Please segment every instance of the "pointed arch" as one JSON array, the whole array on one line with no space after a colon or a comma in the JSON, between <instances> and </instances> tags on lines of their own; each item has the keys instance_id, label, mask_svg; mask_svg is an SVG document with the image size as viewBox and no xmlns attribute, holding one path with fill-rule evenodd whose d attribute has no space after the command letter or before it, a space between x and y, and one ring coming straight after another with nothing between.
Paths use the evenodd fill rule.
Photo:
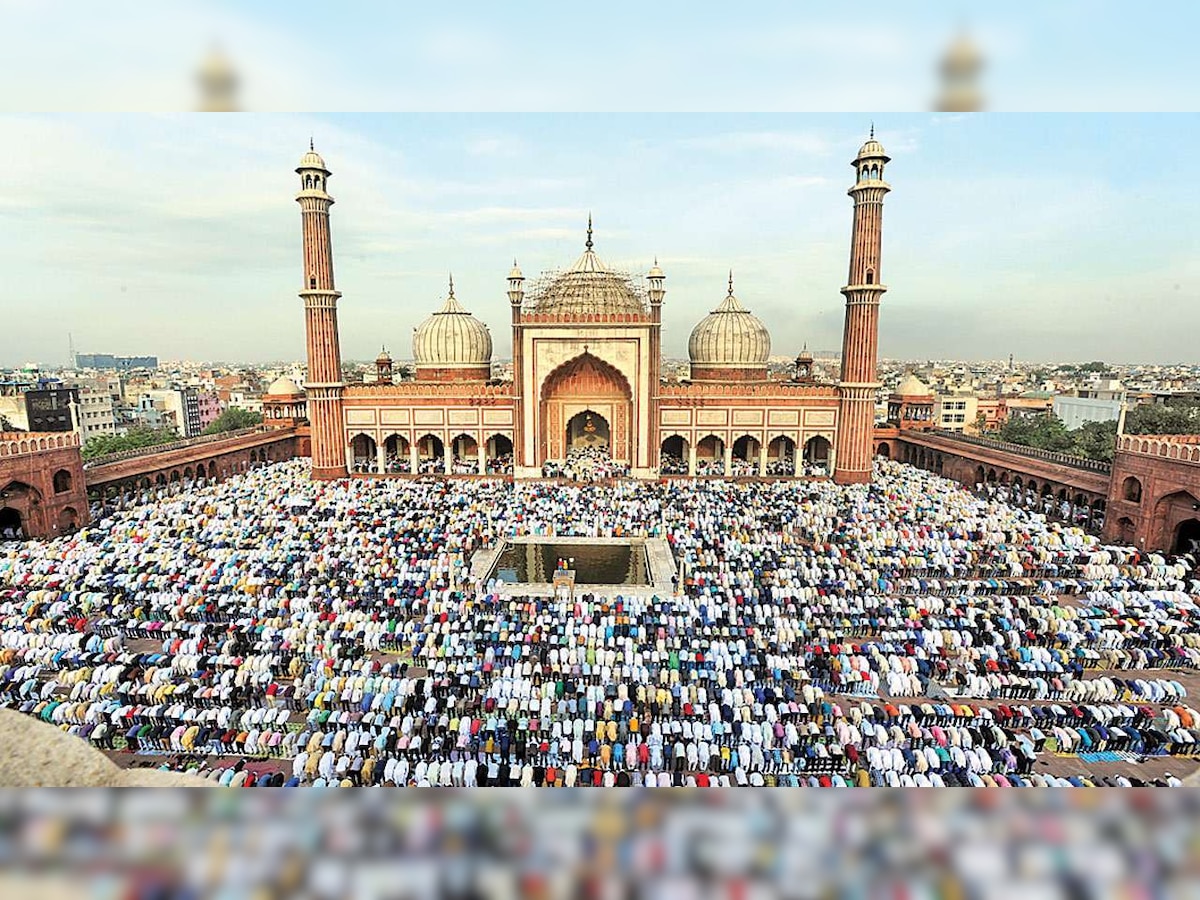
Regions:
<instances>
[{"instance_id":1,"label":"pointed arch","mask_svg":"<svg viewBox=\"0 0 1200 900\"><path fill-rule=\"evenodd\" d=\"M633 392L626 376L615 366L586 350L555 368L544 378L539 391L538 463L566 458L567 423L581 412L590 411L609 425L609 452L614 460L632 463Z\"/></svg>"}]
</instances>

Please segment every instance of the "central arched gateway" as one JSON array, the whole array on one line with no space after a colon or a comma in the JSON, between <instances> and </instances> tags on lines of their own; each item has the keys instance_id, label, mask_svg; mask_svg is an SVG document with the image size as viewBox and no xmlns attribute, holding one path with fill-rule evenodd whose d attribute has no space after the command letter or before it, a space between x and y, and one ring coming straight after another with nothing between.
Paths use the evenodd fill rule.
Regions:
<instances>
[{"instance_id":1,"label":"central arched gateway","mask_svg":"<svg viewBox=\"0 0 1200 900\"><path fill-rule=\"evenodd\" d=\"M631 463L631 435L633 424L632 392L628 380L614 367L586 351L552 371L543 384L540 401L540 425L538 437L539 465L548 460L563 460L571 446L608 444L613 460ZM600 436L607 431L607 441Z\"/></svg>"}]
</instances>

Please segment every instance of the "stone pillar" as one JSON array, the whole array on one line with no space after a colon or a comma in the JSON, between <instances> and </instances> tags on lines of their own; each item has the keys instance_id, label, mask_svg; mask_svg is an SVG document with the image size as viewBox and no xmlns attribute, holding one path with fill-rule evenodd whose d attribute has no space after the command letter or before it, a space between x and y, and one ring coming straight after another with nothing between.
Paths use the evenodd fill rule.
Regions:
<instances>
[{"instance_id":1,"label":"stone pillar","mask_svg":"<svg viewBox=\"0 0 1200 900\"><path fill-rule=\"evenodd\" d=\"M486 474L487 468L487 446L486 439L477 442L478 456L478 468L479 474Z\"/></svg>"},{"instance_id":2,"label":"stone pillar","mask_svg":"<svg viewBox=\"0 0 1200 900\"><path fill-rule=\"evenodd\" d=\"M410 444L410 473L414 474L418 472L419 464L419 458L418 441L414 439Z\"/></svg>"},{"instance_id":3,"label":"stone pillar","mask_svg":"<svg viewBox=\"0 0 1200 900\"><path fill-rule=\"evenodd\" d=\"M687 475L695 477L697 470L697 452L696 441L688 441Z\"/></svg>"},{"instance_id":4,"label":"stone pillar","mask_svg":"<svg viewBox=\"0 0 1200 900\"><path fill-rule=\"evenodd\" d=\"M386 447L384 442L378 442L377 445L376 459L377 473L382 474L386 472L387 468L386 451Z\"/></svg>"},{"instance_id":5,"label":"stone pillar","mask_svg":"<svg viewBox=\"0 0 1200 900\"><path fill-rule=\"evenodd\" d=\"M732 477L732 470L733 452L732 443L728 442L724 442L724 477Z\"/></svg>"},{"instance_id":6,"label":"stone pillar","mask_svg":"<svg viewBox=\"0 0 1200 900\"><path fill-rule=\"evenodd\" d=\"M767 456L768 450L768 445L764 442L760 442L759 449L759 457L758 474L760 477L765 476L768 458Z\"/></svg>"},{"instance_id":7,"label":"stone pillar","mask_svg":"<svg viewBox=\"0 0 1200 900\"><path fill-rule=\"evenodd\" d=\"M443 474L450 474L452 471L453 454L452 441L443 439Z\"/></svg>"}]
</instances>

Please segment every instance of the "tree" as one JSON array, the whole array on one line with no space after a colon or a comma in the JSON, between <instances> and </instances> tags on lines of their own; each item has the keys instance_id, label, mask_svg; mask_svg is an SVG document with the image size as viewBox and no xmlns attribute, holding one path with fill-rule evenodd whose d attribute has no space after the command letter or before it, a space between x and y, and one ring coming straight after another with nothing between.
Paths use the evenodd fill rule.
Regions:
<instances>
[{"instance_id":1,"label":"tree","mask_svg":"<svg viewBox=\"0 0 1200 900\"><path fill-rule=\"evenodd\" d=\"M135 449L139 449L178 440L179 436L175 432L164 429L156 429L145 426L130 429L125 435L99 435L89 440L82 449L81 456L86 461L110 454Z\"/></svg>"},{"instance_id":2,"label":"tree","mask_svg":"<svg viewBox=\"0 0 1200 900\"><path fill-rule=\"evenodd\" d=\"M238 430L260 424L262 420L261 414L235 407L230 407L208 426L203 430L202 434L214 434Z\"/></svg>"},{"instance_id":3,"label":"tree","mask_svg":"<svg viewBox=\"0 0 1200 900\"><path fill-rule=\"evenodd\" d=\"M1152 404L1136 405L1128 410L1126 415L1125 432L1131 434L1193 434L1200 433L1200 404L1192 402L1168 405Z\"/></svg>"},{"instance_id":4,"label":"tree","mask_svg":"<svg viewBox=\"0 0 1200 900\"><path fill-rule=\"evenodd\" d=\"M1045 450L1060 452L1070 452L1073 442L1071 434L1060 419L1051 413L1042 415L1010 417L1000 429L998 436L1001 440Z\"/></svg>"},{"instance_id":5,"label":"tree","mask_svg":"<svg viewBox=\"0 0 1200 900\"><path fill-rule=\"evenodd\" d=\"M1081 427L1070 432L1074 446L1069 452L1073 455L1089 459L1109 462L1113 460L1115 448L1117 427L1116 421L1098 422L1090 421L1084 423Z\"/></svg>"}]
</instances>

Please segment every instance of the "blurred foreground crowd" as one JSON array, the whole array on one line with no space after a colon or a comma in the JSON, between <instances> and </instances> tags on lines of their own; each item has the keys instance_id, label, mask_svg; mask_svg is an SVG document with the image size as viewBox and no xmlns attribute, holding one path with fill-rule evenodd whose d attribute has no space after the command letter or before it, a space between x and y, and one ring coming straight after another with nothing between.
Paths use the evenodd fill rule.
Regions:
<instances>
[{"instance_id":1,"label":"blurred foreground crowd","mask_svg":"<svg viewBox=\"0 0 1200 900\"><path fill-rule=\"evenodd\" d=\"M11 897L82 896L95 898L236 896L432 900L526 900L623 898L787 898L884 896L1073 898L1191 896L1200 871L1196 792L749 792L553 792L536 795L491 791L424 794L242 792L229 796L187 791L113 792L21 793L0 817L0 887Z\"/></svg>"}]
</instances>

